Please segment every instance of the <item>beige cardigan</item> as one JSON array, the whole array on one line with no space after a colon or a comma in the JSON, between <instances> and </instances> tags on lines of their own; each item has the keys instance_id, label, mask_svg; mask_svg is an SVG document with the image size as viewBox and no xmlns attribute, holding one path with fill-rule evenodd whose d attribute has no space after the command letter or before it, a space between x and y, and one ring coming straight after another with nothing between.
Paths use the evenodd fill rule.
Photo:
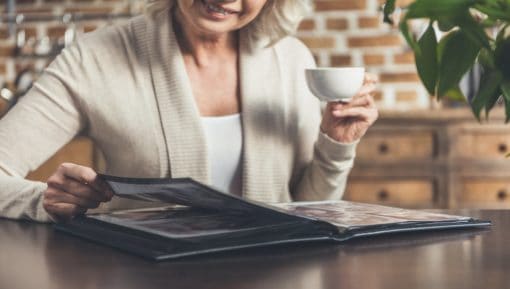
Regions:
<instances>
[{"instance_id":1,"label":"beige cardigan","mask_svg":"<svg viewBox=\"0 0 510 289\"><path fill-rule=\"evenodd\" d=\"M79 133L89 136L106 156L107 174L135 177L189 177L208 183L209 176L204 134L183 61L168 14L164 13L154 20L139 16L122 25L114 26L86 35L75 45L64 50L39 79L34 86L0 122L0 216L11 218L25 218L48 222L48 216L42 207L42 193L46 187L45 183L28 181L23 178ZM290 36L268 49L250 45L244 36L242 40L240 63L243 135L243 197L265 202L336 199L341 197L355 155L355 144L340 145L319 132L320 117L320 104L310 93L305 83L304 68L315 66L313 59L305 45ZM102 205L101 210L109 210L147 206L142 203L114 198L111 202Z\"/></svg>"}]
</instances>

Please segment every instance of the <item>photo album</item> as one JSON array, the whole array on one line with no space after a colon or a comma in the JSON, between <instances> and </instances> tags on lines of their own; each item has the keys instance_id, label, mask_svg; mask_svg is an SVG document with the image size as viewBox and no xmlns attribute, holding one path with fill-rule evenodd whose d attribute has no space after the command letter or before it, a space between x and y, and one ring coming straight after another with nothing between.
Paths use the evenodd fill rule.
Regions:
<instances>
[{"instance_id":1,"label":"photo album","mask_svg":"<svg viewBox=\"0 0 510 289\"><path fill-rule=\"evenodd\" d=\"M172 179L148 179L126 178L100 175L110 185L117 197L153 202L155 208L130 210L80 216L68 222L54 224L57 230L120 249L153 260L164 260L207 253L278 244L317 241L340 242L351 239L384 234L417 231L486 227L491 225L490 221L478 220L473 218L344 201L325 201L264 204L221 192L211 187L188 178Z\"/></svg>"}]
</instances>

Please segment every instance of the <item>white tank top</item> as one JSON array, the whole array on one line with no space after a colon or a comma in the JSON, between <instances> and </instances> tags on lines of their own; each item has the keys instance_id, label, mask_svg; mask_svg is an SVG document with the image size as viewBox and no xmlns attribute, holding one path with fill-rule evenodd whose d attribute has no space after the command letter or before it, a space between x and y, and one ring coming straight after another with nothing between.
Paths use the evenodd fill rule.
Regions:
<instances>
[{"instance_id":1,"label":"white tank top","mask_svg":"<svg viewBox=\"0 0 510 289\"><path fill-rule=\"evenodd\" d=\"M209 160L209 170L211 178L211 184L222 191L235 195L242 196L242 165L241 165L243 141L241 117L240 113L230 115L215 117L201 117L205 133L207 148L207 153Z\"/></svg>"}]
</instances>

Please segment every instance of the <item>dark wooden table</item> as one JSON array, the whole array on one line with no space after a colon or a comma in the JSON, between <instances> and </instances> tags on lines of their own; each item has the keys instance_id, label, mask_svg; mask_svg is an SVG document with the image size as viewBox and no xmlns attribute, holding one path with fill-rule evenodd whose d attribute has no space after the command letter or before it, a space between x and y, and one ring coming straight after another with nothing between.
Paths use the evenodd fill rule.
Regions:
<instances>
[{"instance_id":1,"label":"dark wooden table","mask_svg":"<svg viewBox=\"0 0 510 289\"><path fill-rule=\"evenodd\" d=\"M152 262L106 247L53 231L51 226L18 221L0 220L0 289L18 289L31 288L35 289L120 288L222 288L306 289L321 288L349 288L378 289L457 288L461 289L476 288L510 288L510 252L508 246L510 239L510 211L449 211L492 220L494 225L490 230L460 230L444 232L417 233L365 239L339 244L311 244L251 249L159 263Z\"/></svg>"}]
</instances>

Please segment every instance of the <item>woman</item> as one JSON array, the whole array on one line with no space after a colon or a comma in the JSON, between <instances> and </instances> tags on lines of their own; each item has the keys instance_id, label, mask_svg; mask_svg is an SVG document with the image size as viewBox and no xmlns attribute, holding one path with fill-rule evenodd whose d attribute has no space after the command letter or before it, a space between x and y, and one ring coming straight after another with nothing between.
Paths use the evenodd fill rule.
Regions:
<instances>
[{"instance_id":1,"label":"woman","mask_svg":"<svg viewBox=\"0 0 510 289\"><path fill-rule=\"evenodd\" d=\"M151 17L135 17L126 24L104 29L85 36L75 45L67 49L50 65L31 90L0 123L0 212L3 217L62 221L95 208L110 210L155 205L112 198L112 194L92 169L72 164L62 164L45 183L30 182L22 178L79 133L89 136L106 156L107 174L135 177L191 177L244 197L266 202L341 198L354 157L356 143L378 116L370 94L374 91L374 81L368 77L365 86L350 104L329 103L321 116L319 103L310 93L305 84L304 69L314 66L313 58L304 45L288 35L294 30L309 4L304 0L165 0L152 3Z\"/></svg>"}]
</instances>

